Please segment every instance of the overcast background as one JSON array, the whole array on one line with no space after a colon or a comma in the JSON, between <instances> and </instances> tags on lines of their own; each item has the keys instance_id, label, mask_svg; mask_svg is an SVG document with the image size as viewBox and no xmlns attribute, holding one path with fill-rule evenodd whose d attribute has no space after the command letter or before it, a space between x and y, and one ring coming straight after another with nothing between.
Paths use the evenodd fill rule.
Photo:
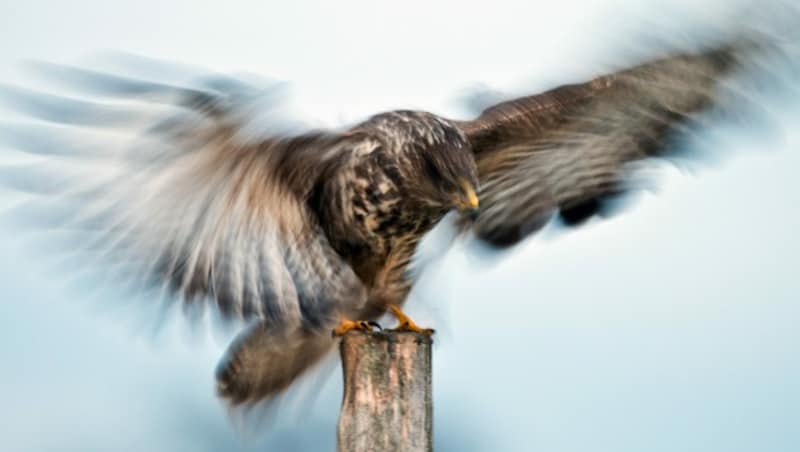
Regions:
<instances>
[{"instance_id":1,"label":"overcast background","mask_svg":"<svg viewBox=\"0 0 800 452\"><path fill-rule=\"evenodd\" d=\"M800 177L800 110L788 91L768 106L780 119L779 136L744 127L726 131L711 144L732 157L694 175L665 168L657 195L646 194L624 215L566 234L547 234L493 259L463 242L428 268L407 310L421 322L437 328L434 362L435 440L438 451L795 451L800 449L800 277ZM26 57L73 63L90 60L98 50L115 49L222 70L243 70L292 81L300 107L321 124L342 124L381 110L403 107L456 115L455 98L477 82L504 91L535 91L592 75L640 46L637 31L646 28L658 36L670 36L711 23L721 26L736 22L734 2L573 0L553 2L460 2L404 1L381 7L377 2L172 1L32 0L0 3L0 81L26 83L15 62ZM22 242L26 235L6 226L0 240L0 449L6 451L104 451L333 450L341 384L336 361L327 367L327 378L311 378L264 418L268 429L231 416L213 394L213 369L226 344L224 335L192 327L176 312L154 333L158 318L149 301L107 289L97 294L91 281L71 279ZM19 195L0 191L1 207L13 207Z\"/></svg>"}]
</instances>

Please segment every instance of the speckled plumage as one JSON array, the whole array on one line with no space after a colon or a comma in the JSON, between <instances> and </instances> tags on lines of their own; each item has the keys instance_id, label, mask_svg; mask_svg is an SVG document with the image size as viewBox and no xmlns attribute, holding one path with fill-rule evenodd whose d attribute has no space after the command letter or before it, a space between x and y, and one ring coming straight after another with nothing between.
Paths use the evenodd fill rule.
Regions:
<instances>
[{"instance_id":1,"label":"speckled plumage","mask_svg":"<svg viewBox=\"0 0 800 452\"><path fill-rule=\"evenodd\" d=\"M480 212L461 222L489 244L508 247L534 232L556 214L574 225L601 211L604 200L626 190L630 163L670 155L670 137L684 130L697 113L717 105L727 76L767 47L732 41L710 51L669 57L577 85L571 85L493 106L472 121L452 121L425 112L397 111L378 115L348 129L290 134L272 130L252 134L269 123L254 119L257 101L270 100L269 93L233 79L215 79L187 87L131 79L73 68L46 66L48 74L95 97L96 103L10 88L4 94L20 111L42 120L94 130L101 128L132 139L124 146L91 147L80 136L74 140L71 166L59 166L57 143L68 145L69 139L42 141L46 133L73 133L59 128L42 133L34 126L6 130L18 149L47 155L42 183L34 189L56 225L85 232L85 242L100 247L101 262L123 263L126 275L163 287L189 305L208 302L225 316L250 322L218 369L219 392L233 403L255 402L279 392L333 348L330 330L341 318L376 319L391 304L402 305L413 283L407 268L419 241L449 210L464 208L465 191L480 191Z\"/></svg>"},{"instance_id":2,"label":"speckled plumage","mask_svg":"<svg viewBox=\"0 0 800 452\"><path fill-rule=\"evenodd\" d=\"M322 226L334 249L345 258L369 289L369 304L364 312L357 314L357 318L372 318L383 311L387 303L402 304L411 282L405 272L419 240L452 208L452 190L419 186L419 175L426 172L427 159L441 159L441 167L456 166L449 178L455 180L460 174L474 181L477 176L466 135L449 122L430 114L418 112L398 111L376 116L352 129L349 134L360 137L358 149L344 156L323 180L315 199L322 200L315 205Z\"/></svg>"}]
</instances>

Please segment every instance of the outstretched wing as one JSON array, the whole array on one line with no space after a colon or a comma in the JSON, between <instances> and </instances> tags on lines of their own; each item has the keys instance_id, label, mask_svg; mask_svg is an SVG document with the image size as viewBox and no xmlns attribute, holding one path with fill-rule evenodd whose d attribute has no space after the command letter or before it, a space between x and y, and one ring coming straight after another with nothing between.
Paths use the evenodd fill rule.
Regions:
<instances>
[{"instance_id":1,"label":"outstretched wing","mask_svg":"<svg viewBox=\"0 0 800 452\"><path fill-rule=\"evenodd\" d=\"M676 136L689 130L697 114L714 106L722 97L722 84L732 72L768 48L753 41L743 41L698 53L675 55L581 84L563 86L538 95L511 100L486 109L476 120L461 124L473 145L479 171L481 211L473 226L478 236L497 246L509 246L541 228L553 215L559 214L566 224L577 224L603 210L605 202L627 190L632 163L650 158L669 156Z\"/></svg>"},{"instance_id":2,"label":"outstretched wing","mask_svg":"<svg viewBox=\"0 0 800 452\"><path fill-rule=\"evenodd\" d=\"M2 134L22 150L45 155L36 165L5 172L18 180L42 182L31 187L36 196L28 208L40 207L61 227L78 230L82 242L107 262L121 266L126 274L163 286L190 304L209 301L225 316L257 321L279 334L299 328L312 332L328 332L337 310L364 301L365 291L356 275L329 245L305 199L327 165L345 149L347 139L332 133L312 132L290 136L274 127L279 111L269 104L276 94L232 79L209 79L199 88L159 84L70 67L48 66L46 72L92 99L62 97L14 88L3 88L3 95L16 109L44 122L4 126ZM105 144L91 145L88 136L105 138ZM73 148L71 153L62 152L61 146Z\"/></svg>"}]
</instances>

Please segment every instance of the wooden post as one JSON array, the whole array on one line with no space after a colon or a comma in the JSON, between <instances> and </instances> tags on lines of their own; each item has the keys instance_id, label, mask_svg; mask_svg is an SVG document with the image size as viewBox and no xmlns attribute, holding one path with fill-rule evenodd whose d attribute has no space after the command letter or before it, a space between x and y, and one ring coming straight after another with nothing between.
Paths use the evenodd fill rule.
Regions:
<instances>
[{"instance_id":1,"label":"wooden post","mask_svg":"<svg viewBox=\"0 0 800 452\"><path fill-rule=\"evenodd\" d=\"M432 340L430 335L405 332L381 332L371 333L352 331L343 336L340 346L344 379L344 394L338 426L337 439L337 452L394 452L401 451L432 452L432 398L431 383L432 379L431 350Z\"/></svg>"}]
</instances>

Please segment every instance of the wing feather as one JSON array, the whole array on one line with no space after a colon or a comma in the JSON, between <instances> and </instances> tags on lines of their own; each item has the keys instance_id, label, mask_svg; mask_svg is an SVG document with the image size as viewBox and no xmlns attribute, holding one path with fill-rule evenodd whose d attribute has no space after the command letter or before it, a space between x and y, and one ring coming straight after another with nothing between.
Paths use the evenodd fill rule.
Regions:
<instances>
[{"instance_id":1,"label":"wing feather","mask_svg":"<svg viewBox=\"0 0 800 452\"><path fill-rule=\"evenodd\" d=\"M209 89L151 82L65 66L39 65L49 76L90 98L66 97L9 87L3 88L3 97L24 114L42 121L22 127L5 126L4 135L22 151L44 154L40 165L61 176L58 184L47 184L32 205L47 208L57 205L66 207L56 226L82 231L81 240L99 250L105 262L124 263L138 279L161 285L190 304L206 300L225 316L257 321L269 328L323 330L338 316L337 311L364 302L365 290L353 271L331 248L306 200L329 160L336 158L347 146L346 139L334 133L318 131L289 135L260 115L267 103L267 119L282 115L276 100L271 112L268 104L277 95L274 89L260 90L244 82L232 81L209 84ZM53 147L69 143L55 137L73 137L71 148L89 147L91 141L74 138L98 135L111 140L105 149L66 155ZM251 134L254 123L264 126Z\"/></svg>"},{"instance_id":2,"label":"wing feather","mask_svg":"<svg viewBox=\"0 0 800 452\"><path fill-rule=\"evenodd\" d=\"M630 188L630 174L634 163L655 157L667 157L674 149L675 137L692 130L699 114L718 105L730 94L745 94L732 88L725 90L728 77L745 64L752 62L773 48L753 40L738 40L706 51L674 55L594 79L586 83L562 86L541 94L512 100L487 108L476 120L461 124L474 148L481 187L481 212L473 226L478 236L497 246L509 246L538 230L558 213L567 224L579 223L601 210L608 199L614 198Z\"/></svg>"}]
</instances>

